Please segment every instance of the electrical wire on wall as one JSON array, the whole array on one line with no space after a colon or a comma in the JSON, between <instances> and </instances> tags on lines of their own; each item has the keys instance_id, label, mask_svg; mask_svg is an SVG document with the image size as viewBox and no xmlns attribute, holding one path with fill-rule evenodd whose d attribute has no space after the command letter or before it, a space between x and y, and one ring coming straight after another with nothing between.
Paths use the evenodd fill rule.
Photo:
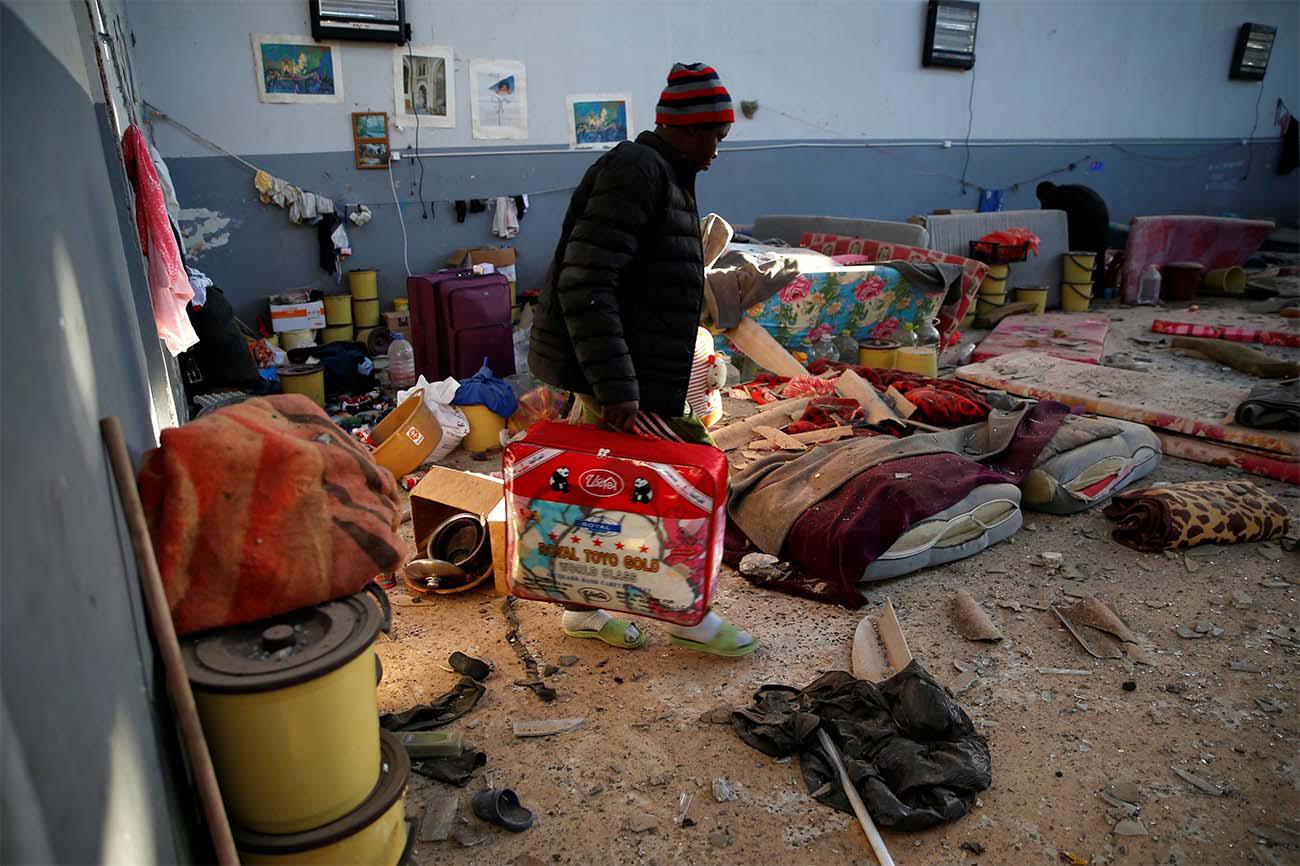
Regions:
<instances>
[{"instance_id":1,"label":"electrical wire on wall","mask_svg":"<svg viewBox=\"0 0 1300 866\"><path fill-rule=\"evenodd\" d=\"M416 69L412 44L409 38L407 42L409 70L407 78L408 93L415 118L415 138L413 158L419 169L418 196L421 206L422 218L429 219L429 211L426 207L423 196L424 165L420 153L419 141L420 137L419 105L415 95L415 86L414 82ZM416 193L414 181L412 193ZM450 72L444 69L444 75ZM391 157L389 167L391 174ZM411 169L414 173L415 166Z\"/></svg>"},{"instance_id":2,"label":"electrical wire on wall","mask_svg":"<svg viewBox=\"0 0 1300 866\"><path fill-rule=\"evenodd\" d=\"M976 74L975 67L971 66L970 71L971 78L968 99L968 126L965 139L965 153L961 179L961 191L964 196L967 192L967 174L969 166L971 153L971 142L973 127L973 100L975 88Z\"/></svg>"},{"instance_id":3,"label":"electrical wire on wall","mask_svg":"<svg viewBox=\"0 0 1300 866\"><path fill-rule=\"evenodd\" d=\"M408 239L403 209L398 197L392 169L392 162L390 158L388 169L388 174L393 197L393 203L396 209L401 229L402 241L403 259L408 277L413 276L409 262Z\"/></svg>"},{"instance_id":4,"label":"electrical wire on wall","mask_svg":"<svg viewBox=\"0 0 1300 866\"><path fill-rule=\"evenodd\" d=\"M1246 167L1242 179L1243 182L1249 178L1253 165L1254 137L1259 125L1260 113L1260 109L1264 87L1264 80L1260 79L1255 106L1254 121L1249 135L1246 141L1247 152Z\"/></svg>"}]
</instances>

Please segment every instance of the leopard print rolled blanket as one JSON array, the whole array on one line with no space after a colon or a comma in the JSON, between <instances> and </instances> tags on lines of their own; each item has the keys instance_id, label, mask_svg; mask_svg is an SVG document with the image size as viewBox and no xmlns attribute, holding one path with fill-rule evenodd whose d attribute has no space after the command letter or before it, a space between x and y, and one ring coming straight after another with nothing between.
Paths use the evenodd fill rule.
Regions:
<instances>
[{"instance_id":1,"label":"leopard print rolled blanket","mask_svg":"<svg viewBox=\"0 0 1300 866\"><path fill-rule=\"evenodd\" d=\"M1117 494L1102 513L1118 523L1111 536L1121 544L1143 551L1182 549L1205 543L1225 544L1268 540L1284 534L1288 526L1288 512L1281 502L1250 482L1236 480L1187 482Z\"/></svg>"}]
</instances>

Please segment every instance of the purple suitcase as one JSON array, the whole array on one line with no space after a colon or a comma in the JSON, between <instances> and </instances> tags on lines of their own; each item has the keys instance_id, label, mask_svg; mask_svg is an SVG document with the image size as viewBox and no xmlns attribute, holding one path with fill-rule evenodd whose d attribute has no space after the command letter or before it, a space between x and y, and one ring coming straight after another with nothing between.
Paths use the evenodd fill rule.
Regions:
<instances>
[{"instance_id":1,"label":"purple suitcase","mask_svg":"<svg viewBox=\"0 0 1300 866\"><path fill-rule=\"evenodd\" d=\"M503 274L474 275L471 270L449 270L407 278L407 292L410 305L412 341L415 351L417 372L430 381L438 381L449 376L459 379L467 378L478 371L485 358L494 374L504 377L515 373L509 283Z\"/></svg>"}]
</instances>

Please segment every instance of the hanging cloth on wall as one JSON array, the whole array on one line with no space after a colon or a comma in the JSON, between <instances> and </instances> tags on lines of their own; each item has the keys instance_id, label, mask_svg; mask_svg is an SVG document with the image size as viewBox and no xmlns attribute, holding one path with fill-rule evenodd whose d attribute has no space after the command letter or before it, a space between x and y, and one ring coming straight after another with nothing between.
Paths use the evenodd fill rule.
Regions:
<instances>
[{"instance_id":1,"label":"hanging cloth on wall","mask_svg":"<svg viewBox=\"0 0 1300 866\"><path fill-rule=\"evenodd\" d=\"M505 239L511 239L517 236L519 231L519 219L514 198L503 196L494 199L494 216L492 226L492 232L495 236Z\"/></svg>"},{"instance_id":2,"label":"hanging cloth on wall","mask_svg":"<svg viewBox=\"0 0 1300 866\"><path fill-rule=\"evenodd\" d=\"M322 195L305 191L279 178L272 176L264 170L258 170L254 177L254 185L263 204L274 204L282 208L287 208L289 220L296 224L314 224L323 217L335 213L335 206L332 200Z\"/></svg>"},{"instance_id":3,"label":"hanging cloth on wall","mask_svg":"<svg viewBox=\"0 0 1300 866\"><path fill-rule=\"evenodd\" d=\"M139 240L148 265L148 277L156 327L160 337L173 355L177 355L194 345L199 339L185 311L194 294L168 216L163 189L151 158L146 140L138 127L132 124L125 132L122 143L127 172L135 194L135 208Z\"/></svg>"}]
</instances>

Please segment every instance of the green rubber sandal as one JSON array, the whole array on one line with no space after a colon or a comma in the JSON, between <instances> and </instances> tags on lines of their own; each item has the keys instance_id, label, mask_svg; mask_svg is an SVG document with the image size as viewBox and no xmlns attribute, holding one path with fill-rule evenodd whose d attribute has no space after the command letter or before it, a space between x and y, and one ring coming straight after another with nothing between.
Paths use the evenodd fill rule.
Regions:
<instances>
[{"instance_id":1,"label":"green rubber sandal","mask_svg":"<svg viewBox=\"0 0 1300 866\"><path fill-rule=\"evenodd\" d=\"M599 630L576 630L564 629L564 633L570 637L582 639L598 639L610 646L621 649L636 649L642 646L646 640L646 633L628 620L611 617ZM635 640L629 642L626 638L626 633L629 626L635 629L637 636Z\"/></svg>"},{"instance_id":2,"label":"green rubber sandal","mask_svg":"<svg viewBox=\"0 0 1300 866\"><path fill-rule=\"evenodd\" d=\"M742 646L737 646L737 633L741 630L729 622L724 622L719 629L718 633L708 642L699 642L675 636L670 636L670 642L675 645L702 652L726 658L737 658L749 655L759 648L759 642L757 638Z\"/></svg>"}]
</instances>

